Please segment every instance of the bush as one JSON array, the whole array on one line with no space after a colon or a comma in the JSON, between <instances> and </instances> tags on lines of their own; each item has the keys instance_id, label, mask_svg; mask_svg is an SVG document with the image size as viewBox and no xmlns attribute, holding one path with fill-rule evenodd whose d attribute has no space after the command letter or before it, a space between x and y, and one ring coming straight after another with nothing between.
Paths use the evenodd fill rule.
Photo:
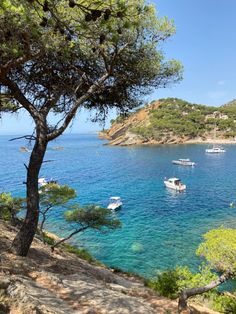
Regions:
<instances>
[{"instance_id":1,"label":"bush","mask_svg":"<svg viewBox=\"0 0 236 314\"><path fill-rule=\"evenodd\" d=\"M216 294L213 300L213 310L221 312L227 314L235 314L236 312L236 298L232 296L221 294Z\"/></svg>"},{"instance_id":2,"label":"bush","mask_svg":"<svg viewBox=\"0 0 236 314\"><path fill-rule=\"evenodd\" d=\"M13 222L16 220L16 216L19 211L24 208L25 199L22 198L12 197L11 193L1 193L0 196L0 219L7 220Z\"/></svg>"},{"instance_id":3,"label":"bush","mask_svg":"<svg viewBox=\"0 0 236 314\"><path fill-rule=\"evenodd\" d=\"M156 278L147 282L147 286L159 293L163 296L173 299L177 298L178 296L179 287L178 282L179 279L178 274L176 270L168 270L159 274L158 273Z\"/></svg>"},{"instance_id":4,"label":"bush","mask_svg":"<svg viewBox=\"0 0 236 314\"><path fill-rule=\"evenodd\" d=\"M44 232L43 233L43 239L44 243L47 243L49 245L54 245L55 244L55 240L49 236Z\"/></svg>"},{"instance_id":5,"label":"bush","mask_svg":"<svg viewBox=\"0 0 236 314\"><path fill-rule=\"evenodd\" d=\"M168 270L161 273L158 273L156 277L152 279L147 282L147 286L151 288L158 293L163 296L173 299L177 298L181 292L183 290L187 288L193 288L205 285L218 277L210 271L210 269L203 264L200 267L198 273L192 273L188 267L177 267L172 270ZM204 295L207 296L207 293Z\"/></svg>"}]
</instances>

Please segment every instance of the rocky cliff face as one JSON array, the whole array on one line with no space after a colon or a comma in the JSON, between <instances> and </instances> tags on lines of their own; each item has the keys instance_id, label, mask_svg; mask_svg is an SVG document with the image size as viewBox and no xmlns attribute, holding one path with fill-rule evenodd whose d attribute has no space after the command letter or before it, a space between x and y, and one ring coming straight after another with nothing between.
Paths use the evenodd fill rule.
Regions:
<instances>
[{"instance_id":1,"label":"rocky cliff face","mask_svg":"<svg viewBox=\"0 0 236 314\"><path fill-rule=\"evenodd\" d=\"M109 144L114 145L136 145L145 143L150 142L150 139L147 139L139 135L132 131L133 128L140 126L146 127L149 123L149 113L151 109L156 109L160 105L157 101L155 103L132 114L128 117L114 122L109 130L106 130L99 133L99 137L103 139L109 139Z\"/></svg>"},{"instance_id":2,"label":"rocky cliff face","mask_svg":"<svg viewBox=\"0 0 236 314\"><path fill-rule=\"evenodd\" d=\"M193 143L235 143L236 129L236 104L232 102L222 107L210 107L199 105L194 105L182 100L170 98L153 102L149 105L131 114L127 117L118 117L112 124L110 129L99 133L100 138L109 140L109 145L125 145L170 144Z\"/></svg>"}]
</instances>

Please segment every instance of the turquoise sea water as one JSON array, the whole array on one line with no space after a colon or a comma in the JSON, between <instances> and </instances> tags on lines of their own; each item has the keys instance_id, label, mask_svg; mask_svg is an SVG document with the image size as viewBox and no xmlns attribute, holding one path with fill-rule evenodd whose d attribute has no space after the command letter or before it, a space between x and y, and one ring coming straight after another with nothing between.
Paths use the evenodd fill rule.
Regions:
<instances>
[{"instance_id":1,"label":"turquoise sea water","mask_svg":"<svg viewBox=\"0 0 236 314\"><path fill-rule=\"evenodd\" d=\"M122 268L127 271L133 271L146 276L154 275L155 271L173 267L177 265L187 265L196 270L200 258L195 257L195 251L201 240L201 235L210 229L223 225L236 228L236 208L229 208L229 203L236 200L236 145L226 145L226 154L216 155L209 155L205 154L206 145L186 145L131 147L112 147L104 145L104 141L97 139L96 135L65 135L55 142L51 144L49 148L45 159L54 161L43 165L41 176L57 178L61 184L68 184L77 190L78 196L78 201L82 204L94 203L106 206L110 196L121 196L124 203L122 210L114 214L122 220L122 229L106 234L99 234L95 232L87 232L74 238L73 243L86 248L99 260L110 266ZM27 144L22 140L9 143L10 136L0 136L0 191L10 191L15 195L24 195L25 168L23 164L28 160L29 154L20 152L19 147ZM59 235L66 234L65 224L63 218L63 209L55 211L51 216L46 228ZM165 177L176 176L181 178L183 182L187 184L187 191L183 193L176 193L164 188L163 181ZM197 163L195 169L171 165L171 160L178 158L189 158ZM64 146L64 151L53 151L50 147L59 145Z\"/></svg>"}]
</instances>

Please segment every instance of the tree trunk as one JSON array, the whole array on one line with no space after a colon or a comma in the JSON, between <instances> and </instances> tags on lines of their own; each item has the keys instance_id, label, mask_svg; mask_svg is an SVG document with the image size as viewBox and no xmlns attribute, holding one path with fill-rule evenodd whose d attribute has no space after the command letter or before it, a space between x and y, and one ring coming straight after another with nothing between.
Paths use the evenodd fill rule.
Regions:
<instances>
[{"instance_id":1,"label":"tree trunk","mask_svg":"<svg viewBox=\"0 0 236 314\"><path fill-rule=\"evenodd\" d=\"M28 166L27 173L27 211L25 219L22 226L19 231L14 240L12 244L12 251L16 254L20 256L27 256L28 252L34 237L37 230L39 215L39 205L38 182L38 177L46 150L47 146L47 141L45 129L44 128L44 132L38 131L37 133L37 137L30 159Z\"/></svg>"},{"instance_id":2,"label":"tree trunk","mask_svg":"<svg viewBox=\"0 0 236 314\"><path fill-rule=\"evenodd\" d=\"M230 274L222 274L218 279L213 281L207 285L202 287L196 288L187 289L183 290L179 297L178 308L179 313L183 312L182 311L187 309L187 302L188 298L196 295L205 293L214 288L215 288L225 282L230 278Z\"/></svg>"}]
</instances>

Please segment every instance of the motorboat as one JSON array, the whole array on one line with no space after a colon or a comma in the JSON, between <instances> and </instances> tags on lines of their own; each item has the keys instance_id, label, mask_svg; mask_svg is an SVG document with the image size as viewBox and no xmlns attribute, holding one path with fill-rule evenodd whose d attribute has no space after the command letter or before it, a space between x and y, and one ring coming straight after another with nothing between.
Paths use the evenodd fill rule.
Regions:
<instances>
[{"instance_id":1,"label":"motorboat","mask_svg":"<svg viewBox=\"0 0 236 314\"><path fill-rule=\"evenodd\" d=\"M216 154L220 153L224 153L227 151L221 146L217 145L213 145L213 147L212 148L208 148L204 151L207 153ZM216 140L216 127L215 125L214 132L214 140Z\"/></svg>"},{"instance_id":2,"label":"motorboat","mask_svg":"<svg viewBox=\"0 0 236 314\"><path fill-rule=\"evenodd\" d=\"M172 163L176 165L188 166L192 166L192 167L196 165L196 163L191 161L190 159L179 159L177 160L172 160Z\"/></svg>"},{"instance_id":3,"label":"motorboat","mask_svg":"<svg viewBox=\"0 0 236 314\"><path fill-rule=\"evenodd\" d=\"M48 184L53 184L51 183L57 184L57 181L51 178L52 179L48 179L41 177L43 178L39 178L38 181L39 186L42 187Z\"/></svg>"},{"instance_id":4,"label":"motorboat","mask_svg":"<svg viewBox=\"0 0 236 314\"><path fill-rule=\"evenodd\" d=\"M107 208L113 210L118 210L123 204L120 197L111 197L109 201L109 204Z\"/></svg>"},{"instance_id":5,"label":"motorboat","mask_svg":"<svg viewBox=\"0 0 236 314\"><path fill-rule=\"evenodd\" d=\"M214 154L217 153L215 154L220 153L225 153L226 151L223 147L214 145L212 148L209 148L205 150L207 152L205 153L210 153Z\"/></svg>"},{"instance_id":6,"label":"motorboat","mask_svg":"<svg viewBox=\"0 0 236 314\"><path fill-rule=\"evenodd\" d=\"M173 177L173 178L166 179L165 178L164 183L167 188L173 189L177 191L181 191L179 192L186 190L186 185L182 183L180 179L178 178Z\"/></svg>"}]
</instances>

